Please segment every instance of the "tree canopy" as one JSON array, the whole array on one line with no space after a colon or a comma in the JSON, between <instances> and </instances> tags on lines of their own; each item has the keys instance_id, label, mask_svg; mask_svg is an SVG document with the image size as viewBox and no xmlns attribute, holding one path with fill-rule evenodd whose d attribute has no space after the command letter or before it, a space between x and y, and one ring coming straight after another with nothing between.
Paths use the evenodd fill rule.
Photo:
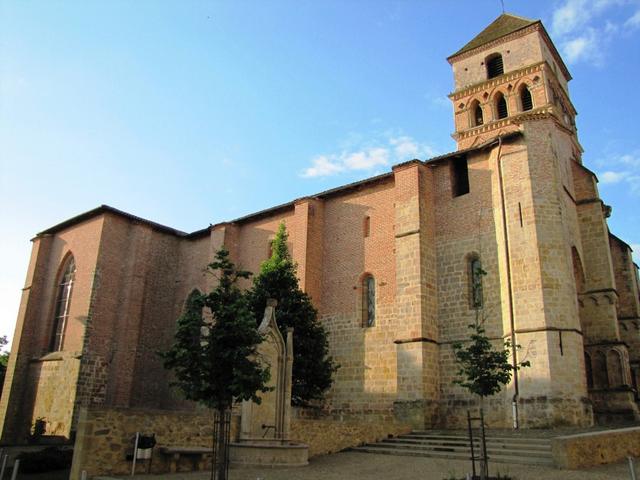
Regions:
<instances>
[{"instance_id":1,"label":"tree canopy","mask_svg":"<svg viewBox=\"0 0 640 480\"><path fill-rule=\"evenodd\" d=\"M329 355L327 333L318 320L318 314L308 295L300 289L296 273L296 265L291 258L287 244L288 236L284 223L281 223L272 245L272 256L262 264L260 272L254 279L254 286L248 293L249 301L254 314L254 321L260 322L268 298L275 298L278 302L276 309L276 320L280 329L285 332L287 328L293 328L294 357L292 379L292 403L299 405L323 398L324 394L332 384L332 376L338 367Z\"/></svg>"},{"instance_id":2,"label":"tree canopy","mask_svg":"<svg viewBox=\"0 0 640 480\"><path fill-rule=\"evenodd\" d=\"M230 408L235 400L251 400L261 403L257 392L265 392L269 390L266 384L269 378L269 367L262 367L256 359L257 347L263 339L257 330L253 313L249 307L246 296L237 286L238 279L250 277L250 272L238 270L229 259L229 253L224 247L216 253L215 260L208 267L209 271L218 276L218 285L207 295L195 289L187 298L185 309L178 321L174 345L163 355L165 368L173 370L176 378L173 384L181 390L186 398L223 411ZM212 315L211 322L203 317L203 308L209 309Z\"/></svg>"}]
</instances>

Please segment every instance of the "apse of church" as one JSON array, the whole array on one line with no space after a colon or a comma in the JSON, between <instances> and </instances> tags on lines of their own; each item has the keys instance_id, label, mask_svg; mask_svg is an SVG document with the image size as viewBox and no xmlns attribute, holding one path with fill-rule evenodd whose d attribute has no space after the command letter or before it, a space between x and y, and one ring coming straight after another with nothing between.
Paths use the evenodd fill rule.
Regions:
<instances>
[{"instance_id":1,"label":"apse of church","mask_svg":"<svg viewBox=\"0 0 640 480\"><path fill-rule=\"evenodd\" d=\"M426 160L409 159L386 173L191 233L182 232L103 205L39 233L35 238L22 301L0 408L3 441L22 440L35 418L46 418L48 434L68 437L74 431L80 409L91 405L176 410L194 407L175 395L156 352L169 346L184 300L192 289L209 290L213 278L201 274L216 250L225 244L235 262L256 273L268 255L270 241L282 221L287 228L301 286L311 297L329 334L330 353L341 367L321 409L333 418L407 422L416 427L459 427L477 401L453 382L456 370L451 343L466 339L469 325L478 315L496 346L510 338L521 346L517 359L531 361L502 392L489 399L485 407L490 425L499 427L586 426L597 420L639 419L636 396L640 363L640 306L637 271L626 243L609 232L606 219L611 210L599 199L596 177L583 163L568 86L571 76L541 22L503 14L448 60L453 69L454 90L451 94L457 152ZM478 267L487 273L478 279Z\"/></svg>"}]
</instances>

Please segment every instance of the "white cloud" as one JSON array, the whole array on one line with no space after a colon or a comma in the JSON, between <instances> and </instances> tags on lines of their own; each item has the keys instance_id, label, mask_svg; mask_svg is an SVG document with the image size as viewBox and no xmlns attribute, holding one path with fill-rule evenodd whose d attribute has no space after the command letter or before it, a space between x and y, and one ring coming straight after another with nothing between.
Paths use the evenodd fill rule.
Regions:
<instances>
[{"instance_id":1,"label":"white cloud","mask_svg":"<svg viewBox=\"0 0 640 480\"><path fill-rule=\"evenodd\" d=\"M395 156L402 161L402 159L408 160L423 157L431 157L436 155L435 149L426 144L420 144L408 136L399 136L401 137L390 138L389 143L394 147Z\"/></svg>"},{"instance_id":2,"label":"white cloud","mask_svg":"<svg viewBox=\"0 0 640 480\"><path fill-rule=\"evenodd\" d=\"M435 156L436 152L431 146L417 141L409 136L390 137L374 146L360 147L354 146L353 150L347 149L338 154L318 155L311 160L311 166L303 170L301 176L307 178L329 176L350 171L379 171L381 167L386 167L394 163L398 163L416 158L425 158Z\"/></svg>"},{"instance_id":3,"label":"white cloud","mask_svg":"<svg viewBox=\"0 0 640 480\"><path fill-rule=\"evenodd\" d=\"M632 16L621 26L610 20L601 18L613 7L619 7L627 5L633 2L638 3L633 0L565 0L552 14L552 33L558 40L558 44L568 63L588 62L595 66L601 66L606 55L607 46L615 36L640 26L640 10Z\"/></svg>"},{"instance_id":4,"label":"white cloud","mask_svg":"<svg viewBox=\"0 0 640 480\"><path fill-rule=\"evenodd\" d=\"M626 154L622 155L617 158L618 163L620 163L631 166L640 168L640 152L633 152L635 153Z\"/></svg>"},{"instance_id":5,"label":"white cloud","mask_svg":"<svg viewBox=\"0 0 640 480\"><path fill-rule=\"evenodd\" d=\"M591 16L590 11L587 7L587 0L567 0L566 3L554 11L552 23L552 30L555 35L564 35L572 32L580 26L585 24L589 21Z\"/></svg>"},{"instance_id":6,"label":"white cloud","mask_svg":"<svg viewBox=\"0 0 640 480\"><path fill-rule=\"evenodd\" d=\"M635 12L635 14L628 19L627 20L624 25L628 28L633 29L640 27L640 10L639 10Z\"/></svg>"},{"instance_id":7,"label":"white cloud","mask_svg":"<svg viewBox=\"0 0 640 480\"><path fill-rule=\"evenodd\" d=\"M600 38L598 34L594 29L591 28L586 30L584 34L567 41L563 44L563 50L564 56L569 63L575 63L582 60L591 61L595 64L600 64L602 60L602 52L600 42Z\"/></svg>"},{"instance_id":8,"label":"white cloud","mask_svg":"<svg viewBox=\"0 0 640 480\"><path fill-rule=\"evenodd\" d=\"M640 195L640 150L636 150L629 153L608 156L601 164L606 165L608 169L598 174L598 178L603 185L621 184L620 188L627 188L632 194Z\"/></svg>"},{"instance_id":9,"label":"white cloud","mask_svg":"<svg viewBox=\"0 0 640 480\"><path fill-rule=\"evenodd\" d=\"M326 156L321 155L316 157L312 161L312 166L307 168L303 171L302 176L307 178L311 177L326 176L335 174L344 170L344 167L340 165L333 160Z\"/></svg>"},{"instance_id":10,"label":"white cloud","mask_svg":"<svg viewBox=\"0 0 640 480\"><path fill-rule=\"evenodd\" d=\"M599 177L600 181L604 184L613 184L618 183L623 180L628 176L627 172L621 172L607 171L602 173Z\"/></svg>"}]
</instances>

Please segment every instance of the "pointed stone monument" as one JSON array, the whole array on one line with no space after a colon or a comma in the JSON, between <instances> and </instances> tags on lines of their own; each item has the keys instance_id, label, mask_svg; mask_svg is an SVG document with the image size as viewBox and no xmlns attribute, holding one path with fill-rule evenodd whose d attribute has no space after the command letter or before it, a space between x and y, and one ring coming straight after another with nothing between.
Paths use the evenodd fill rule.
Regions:
<instances>
[{"instance_id":1,"label":"pointed stone monument","mask_svg":"<svg viewBox=\"0 0 640 480\"><path fill-rule=\"evenodd\" d=\"M261 395L261 404L250 401L243 401L241 407L240 431L238 441L230 444L230 461L233 466L302 466L308 464L308 446L290 441L292 372L293 356L293 330L288 328L286 342L276 323L275 313L276 301L269 298L258 332L265 338L256 351L260 362L269 366L271 375L268 385L273 389Z\"/></svg>"}]
</instances>

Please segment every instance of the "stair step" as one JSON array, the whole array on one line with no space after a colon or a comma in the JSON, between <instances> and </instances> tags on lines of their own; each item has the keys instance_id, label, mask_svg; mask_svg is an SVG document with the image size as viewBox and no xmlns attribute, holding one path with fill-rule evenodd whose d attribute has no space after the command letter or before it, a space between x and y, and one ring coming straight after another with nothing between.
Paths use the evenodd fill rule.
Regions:
<instances>
[{"instance_id":1,"label":"stair step","mask_svg":"<svg viewBox=\"0 0 640 480\"><path fill-rule=\"evenodd\" d=\"M464 453L470 456L470 449L465 446L428 445L421 445L400 443L394 442L385 441L374 444L366 444L365 447L373 447L378 446L386 448L405 449L428 452L435 451L444 451ZM490 456L495 455L512 456L517 457L522 456L529 457L550 458L550 452L535 450L519 450L499 449L488 447L486 452ZM474 453L478 454L479 450Z\"/></svg>"},{"instance_id":2,"label":"stair step","mask_svg":"<svg viewBox=\"0 0 640 480\"><path fill-rule=\"evenodd\" d=\"M389 438L392 439L402 441L432 443L457 445L457 444L469 446L469 438L451 438L437 437L429 438L410 435L399 435L399 436ZM544 449L551 449L551 442L515 442L486 438L487 445L499 446L503 445L516 448L522 447ZM474 438L474 445L479 445L480 442L478 438Z\"/></svg>"},{"instance_id":3,"label":"stair step","mask_svg":"<svg viewBox=\"0 0 640 480\"><path fill-rule=\"evenodd\" d=\"M350 449L356 452L395 455L468 460L471 456L468 436L462 433L452 432L416 431L411 433L388 438L374 444L368 444ZM487 442L487 454L491 462L540 465L553 465L550 439L538 437L530 438L523 437L497 436L490 435L486 438ZM479 437L474 437L474 453L478 455L480 448Z\"/></svg>"},{"instance_id":4,"label":"stair step","mask_svg":"<svg viewBox=\"0 0 640 480\"><path fill-rule=\"evenodd\" d=\"M486 435L487 442L498 441L512 443L519 443L547 445L550 444L550 439L542 438L528 438L516 437L500 436ZM468 435L456 435L450 434L444 435L413 432L412 433L398 436L400 437L420 438L438 440L463 440L468 441ZM474 436L474 440L480 437Z\"/></svg>"},{"instance_id":5,"label":"stair step","mask_svg":"<svg viewBox=\"0 0 640 480\"><path fill-rule=\"evenodd\" d=\"M444 452L436 451L424 452L399 449L387 448L376 446L364 446L360 447L355 447L349 450L357 452L368 453L384 454L402 456L413 456L437 458L467 460L471 457L468 452ZM538 465L553 465L552 458L528 457L516 457L500 455L490 455L489 461L500 463L512 463Z\"/></svg>"}]
</instances>

